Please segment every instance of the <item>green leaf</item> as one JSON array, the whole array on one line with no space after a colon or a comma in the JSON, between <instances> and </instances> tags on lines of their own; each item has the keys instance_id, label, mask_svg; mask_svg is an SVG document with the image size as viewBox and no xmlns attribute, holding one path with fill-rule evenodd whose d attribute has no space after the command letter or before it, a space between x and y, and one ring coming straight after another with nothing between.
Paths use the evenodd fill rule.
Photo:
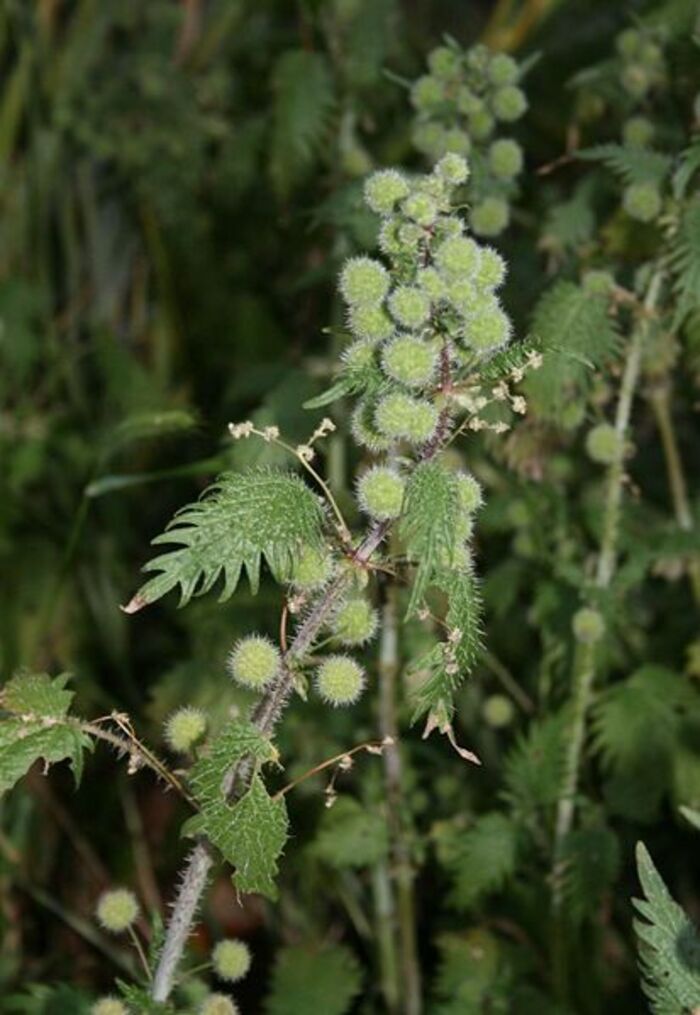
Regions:
<instances>
[{"instance_id":1,"label":"green leaf","mask_svg":"<svg viewBox=\"0 0 700 1015\"><path fill-rule=\"evenodd\" d=\"M640 880L645 898L633 900L634 907L642 918L635 920L634 927L639 943L640 962L643 978L643 988L656 1015L679 1015L696 1010L700 1002L700 936L678 904L673 900L642 842L637 844L637 865Z\"/></svg>"},{"instance_id":2,"label":"green leaf","mask_svg":"<svg viewBox=\"0 0 700 1015\"><path fill-rule=\"evenodd\" d=\"M468 830L459 833L453 854L449 860L448 865L453 881L451 899L458 908L468 910L477 905L486 894L498 890L514 872L516 863L516 832L514 824L502 813L494 812L481 815Z\"/></svg>"},{"instance_id":3,"label":"green leaf","mask_svg":"<svg viewBox=\"0 0 700 1015\"><path fill-rule=\"evenodd\" d=\"M540 810L553 810L558 801L563 775L565 756L565 713L559 713L531 723L527 733L521 736L508 755L505 764L504 778L505 786L504 797L515 813L529 819Z\"/></svg>"},{"instance_id":4,"label":"green leaf","mask_svg":"<svg viewBox=\"0 0 700 1015\"><path fill-rule=\"evenodd\" d=\"M683 209L677 235L674 240L669 259L669 264L673 277L672 288L677 301L672 326L674 330L679 328L688 315L700 307L700 199L697 198Z\"/></svg>"},{"instance_id":5,"label":"green leaf","mask_svg":"<svg viewBox=\"0 0 700 1015\"><path fill-rule=\"evenodd\" d=\"M198 502L188 505L176 514L164 532L153 540L153 544L176 544L179 548L157 556L143 570L159 574L145 583L125 608L126 613L132 613L157 600L176 587L180 587L180 606L184 605L194 596L210 591L220 577L224 580L220 601L230 598L237 586L244 567L254 594L258 591L261 562L263 557L276 579L281 580L289 574L303 546L320 545L323 514L320 501L300 478L290 473L259 468L240 473L223 474Z\"/></svg>"},{"instance_id":6,"label":"green leaf","mask_svg":"<svg viewBox=\"0 0 700 1015\"><path fill-rule=\"evenodd\" d=\"M350 796L340 796L330 809L325 809L312 848L313 854L330 866L338 868L351 867L367 867L375 864L387 856L388 848L388 832L385 818Z\"/></svg>"},{"instance_id":7,"label":"green leaf","mask_svg":"<svg viewBox=\"0 0 700 1015\"><path fill-rule=\"evenodd\" d=\"M618 840L612 830L602 825L590 825L570 832L563 845L563 890L566 901L567 917L574 922L580 922L598 912L604 897L617 876L620 864L620 854Z\"/></svg>"},{"instance_id":8,"label":"green leaf","mask_svg":"<svg viewBox=\"0 0 700 1015\"><path fill-rule=\"evenodd\" d=\"M211 743L207 754L197 760L189 771L188 778L197 799L203 807L218 803L223 800L222 785L225 775L233 764L240 759L248 757L259 763L277 760L277 752L269 739L263 736L252 723L245 721L231 721Z\"/></svg>"},{"instance_id":9,"label":"green leaf","mask_svg":"<svg viewBox=\"0 0 700 1015\"><path fill-rule=\"evenodd\" d=\"M2 704L8 711L21 715L29 713L35 716L58 718L64 717L68 712L75 693L65 688L70 676L64 674L52 679L46 674L26 674L16 675L6 684L2 691Z\"/></svg>"},{"instance_id":10,"label":"green leaf","mask_svg":"<svg viewBox=\"0 0 700 1015\"><path fill-rule=\"evenodd\" d=\"M272 975L272 988L265 1005L266 1015L344 1015L361 989L362 978L360 966L350 949L342 945L333 945L313 949L301 946L284 948L278 955Z\"/></svg>"},{"instance_id":11,"label":"green leaf","mask_svg":"<svg viewBox=\"0 0 700 1015\"><path fill-rule=\"evenodd\" d=\"M612 143L608 143L577 151L576 157L589 161L600 161L627 184L647 182L659 185L668 173L672 165L672 158L660 152L637 147L626 147Z\"/></svg>"},{"instance_id":12,"label":"green leaf","mask_svg":"<svg viewBox=\"0 0 700 1015\"><path fill-rule=\"evenodd\" d=\"M325 56L320 53L302 49L294 49L282 54L275 67L272 82L274 96L270 162L270 172L275 189L284 197L299 182L310 168L321 147L330 123L330 116L334 103L333 81Z\"/></svg>"}]
</instances>

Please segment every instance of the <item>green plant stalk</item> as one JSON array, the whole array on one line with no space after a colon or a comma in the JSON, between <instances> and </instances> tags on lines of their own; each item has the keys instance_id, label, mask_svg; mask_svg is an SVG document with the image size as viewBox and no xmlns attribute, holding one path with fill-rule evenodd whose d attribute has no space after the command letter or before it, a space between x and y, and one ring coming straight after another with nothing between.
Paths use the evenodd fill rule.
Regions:
<instances>
[{"instance_id":1,"label":"green plant stalk","mask_svg":"<svg viewBox=\"0 0 700 1015\"><path fill-rule=\"evenodd\" d=\"M400 960L400 993L402 997L401 1011L409 1015L420 1015L422 1009L421 998L420 969L417 953L415 917L414 874L406 831L402 761L398 741L396 686L399 669L397 598L397 588L392 582L386 585L383 609L379 658L379 722L382 739L390 738L392 742L382 753L386 791L386 802L393 876L395 882L398 949Z\"/></svg>"},{"instance_id":2,"label":"green plant stalk","mask_svg":"<svg viewBox=\"0 0 700 1015\"><path fill-rule=\"evenodd\" d=\"M379 861L372 870L372 880L375 910L377 945L381 990L388 1015L395 1015L399 1010L400 994L399 971L395 935L395 903L388 869L385 861Z\"/></svg>"},{"instance_id":3,"label":"green plant stalk","mask_svg":"<svg viewBox=\"0 0 700 1015\"><path fill-rule=\"evenodd\" d=\"M651 279L643 305L641 317L634 330L629 344L619 392L614 425L618 440L616 454L608 469L604 506L602 532L594 579L594 586L601 591L609 588L617 566L619 523L625 474L625 447L633 402L639 379L643 351L649 328L649 323L658 299L662 276L658 269ZM564 846L575 817L575 802L587 720L596 673L597 646L593 643L582 643L575 654L572 682L572 713L569 727L562 783L558 799L555 824L552 878L553 906L555 917L555 976L561 986L565 975L562 969L564 937L559 926L563 900L563 872Z\"/></svg>"},{"instance_id":4,"label":"green plant stalk","mask_svg":"<svg viewBox=\"0 0 700 1015\"><path fill-rule=\"evenodd\" d=\"M670 387L668 383L652 387L648 397L662 442L672 503L677 524L682 531L691 532L694 527L693 517L691 512L684 470L676 437L671 410ZM687 561L688 575L695 603L700 609L700 559L693 554Z\"/></svg>"}]
</instances>

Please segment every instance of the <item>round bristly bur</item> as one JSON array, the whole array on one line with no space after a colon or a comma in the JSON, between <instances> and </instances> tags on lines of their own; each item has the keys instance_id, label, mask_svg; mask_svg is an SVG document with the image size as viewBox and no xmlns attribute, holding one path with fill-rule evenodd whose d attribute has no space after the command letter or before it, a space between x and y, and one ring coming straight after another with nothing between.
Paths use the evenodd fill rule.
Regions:
<instances>
[{"instance_id":1,"label":"round bristly bur","mask_svg":"<svg viewBox=\"0 0 700 1015\"><path fill-rule=\"evenodd\" d=\"M496 124L495 118L489 110L484 107L468 116L469 133L477 140L485 140L493 134Z\"/></svg>"},{"instance_id":2,"label":"round bristly bur","mask_svg":"<svg viewBox=\"0 0 700 1015\"><path fill-rule=\"evenodd\" d=\"M168 745L175 751L181 753L189 752L202 738L206 732L207 722L205 714L199 709L189 706L185 706L172 713L166 721L164 733Z\"/></svg>"},{"instance_id":3,"label":"round bristly bur","mask_svg":"<svg viewBox=\"0 0 700 1015\"><path fill-rule=\"evenodd\" d=\"M380 303L385 297L389 287L389 276L387 270L380 262L368 257L356 257L348 260L341 271L339 282L339 287L342 295L346 302L352 305L375 305Z\"/></svg>"},{"instance_id":4,"label":"round bristly bur","mask_svg":"<svg viewBox=\"0 0 700 1015\"><path fill-rule=\"evenodd\" d=\"M376 453L387 450L393 442L377 430L374 424L375 405L367 401L359 401L353 412L351 418L351 431L356 444L367 448L371 452Z\"/></svg>"},{"instance_id":5,"label":"round bristly bur","mask_svg":"<svg viewBox=\"0 0 700 1015\"><path fill-rule=\"evenodd\" d=\"M495 694L489 696L484 703L482 711L484 719L488 725L495 729L501 729L510 725L513 721L515 717L515 708L511 700L505 696L500 694Z\"/></svg>"},{"instance_id":6,"label":"round bristly bur","mask_svg":"<svg viewBox=\"0 0 700 1015\"><path fill-rule=\"evenodd\" d=\"M240 940L226 939L217 943L212 951L212 963L215 973L220 979L230 982L238 982L246 976L251 966L251 953L247 944Z\"/></svg>"},{"instance_id":7,"label":"round bristly bur","mask_svg":"<svg viewBox=\"0 0 700 1015\"><path fill-rule=\"evenodd\" d=\"M381 306L369 305L358 305L351 308L348 319L349 328L357 338L374 342L382 341L393 335L394 327L392 320Z\"/></svg>"},{"instance_id":8,"label":"round bristly bur","mask_svg":"<svg viewBox=\"0 0 700 1015\"><path fill-rule=\"evenodd\" d=\"M492 57L489 63L487 72L489 79L493 85L500 87L513 84L518 80L519 74L518 66L515 60L506 54L502 53L498 53Z\"/></svg>"},{"instance_id":9,"label":"round bristly bur","mask_svg":"<svg viewBox=\"0 0 700 1015\"><path fill-rule=\"evenodd\" d=\"M417 330L426 322L430 314L430 300L422 289L413 286L403 285L393 290L388 300L389 310L397 322L404 327L413 330Z\"/></svg>"},{"instance_id":10,"label":"round bristly bur","mask_svg":"<svg viewBox=\"0 0 700 1015\"><path fill-rule=\"evenodd\" d=\"M435 252L435 262L439 270L448 278L469 280L477 274L480 262L480 251L478 245L473 239L463 236L454 236L441 243Z\"/></svg>"},{"instance_id":11,"label":"round bristly bur","mask_svg":"<svg viewBox=\"0 0 700 1015\"><path fill-rule=\"evenodd\" d=\"M621 440L614 426L607 423L601 423L592 428L587 435L585 444L587 453L591 459L598 464L609 465L617 459L619 452Z\"/></svg>"},{"instance_id":12,"label":"round bristly bur","mask_svg":"<svg viewBox=\"0 0 700 1015\"><path fill-rule=\"evenodd\" d=\"M208 996L202 1004L199 1010L199 1015L240 1015L240 1010L233 1000L225 995L216 993Z\"/></svg>"},{"instance_id":13,"label":"round bristly bur","mask_svg":"<svg viewBox=\"0 0 700 1015\"><path fill-rule=\"evenodd\" d=\"M480 97L471 89L468 86L464 85L458 89L456 97L456 103L458 111L465 116L469 116L485 108L484 100Z\"/></svg>"},{"instance_id":14,"label":"round bristly bur","mask_svg":"<svg viewBox=\"0 0 700 1015\"><path fill-rule=\"evenodd\" d=\"M412 253L417 250L424 236L423 229L415 223L411 222L403 222L398 229L398 237L402 253Z\"/></svg>"},{"instance_id":15,"label":"round bristly bur","mask_svg":"<svg viewBox=\"0 0 700 1015\"><path fill-rule=\"evenodd\" d=\"M128 1010L124 1004L118 999L111 997L104 997L96 1001L90 1008L90 1015L129 1015Z\"/></svg>"},{"instance_id":16,"label":"round bristly bur","mask_svg":"<svg viewBox=\"0 0 700 1015\"><path fill-rule=\"evenodd\" d=\"M342 706L352 704L358 700L364 687L365 679L364 670L356 661L349 657L341 655L332 655L325 659L318 669L316 675L316 689L323 700L334 706Z\"/></svg>"},{"instance_id":17,"label":"round bristly bur","mask_svg":"<svg viewBox=\"0 0 700 1015\"><path fill-rule=\"evenodd\" d=\"M422 111L430 109L440 105L444 101L445 95L444 83L437 78L431 75L423 75L415 81L411 89L411 101L415 109Z\"/></svg>"},{"instance_id":18,"label":"round bristly bur","mask_svg":"<svg viewBox=\"0 0 700 1015\"><path fill-rule=\"evenodd\" d=\"M425 400L419 400L397 392L388 395L381 399L375 411L375 424L380 432L396 440L403 439L413 444L422 444L428 441L433 435L437 426L438 414L434 406Z\"/></svg>"},{"instance_id":19,"label":"round bristly bur","mask_svg":"<svg viewBox=\"0 0 700 1015\"><path fill-rule=\"evenodd\" d=\"M418 270L416 274L416 283L430 299L432 301L436 301L446 296L445 281L438 271L433 267L427 267Z\"/></svg>"},{"instance_id":20,"label":"round bristly bur","mask_svg":"<svg viewBox=\"0 0 700 1015\"><path fill-rule=\"evenodd\" d=\"M481 301L481 297L479 292L473 284L460 280L455 280L447 284L446 293L447 298L452 306L461 314L467 316L475 310Z\"/></svg>"},{"instance_id":21,"label":"round bristly bur","mask_svg":"<svg viewBox=\"0 0 700 1015\"><path fill-rule=\"evenodd\" d=\"M330 628L336 640L349 647L361 646L372 639L377 629L378 621L376 612L366 598L360 596L350 598L340 605L331 620Z\"/></svg>"},{"instance_id":22,"label":"round bristly bur","mask_svg":"<svg viewBox=\"0 0 700 1015\"><path fill-rule=\"evenodd\" d=\"M493 308L476 312L469 316L466 327L464 340L469 347L481 352L491 352L506 345L510 338L511 330L511 324L509 319L503 311L497 308Z\"/></svg>"},{"instance_id":23,"label":"round bristly bur","mask_svg":"<svg viewBox=\"0 0 700 1015\"><path fill-rule=\"evenodd\" d=\"M635 147L645 147L651 144L654 137L655 130L654 125L650 120L642 116L635 116L627 120L623 125L623 142L626 146Z\"/></svg>"},{"instance_id":24,"label":"round bristly bur","mask_svg":"<svg viewBox=\"0 0 700 1015\"><path fill-rule=\"evenodd\" d=\"M490 147L488 153L489 164L493 174L496 178L504 180L511 180L521 172L523 165L523 153L519 144L511 139L503 138L493 142Z\"/></svg>"},{"instance_id":25,"label":"round bristly bur","mask_svg":"<svg viewBox=\"0 0 700 1015\"><path fill-rule=\"evenodd\" d=\"M661 195L656 185L649 182L641 182L629 185L625 190L623 196L623 206L628 215L638 221L645 223L651 222L659 215L662 204Z\"/></svg>"},{"instance_id":26,"label":"round bristly bur","mask_svg":"<svg viewBox=\"0 0 700 1015\"><path fill-rule=\"evenodd\" d=\"M407 217L419 225L425 227L429 227L434 223L438 213L438 207L433 197L426 193L415 192L409 195L402 204L402 210Z\"/></svg>"},{"instance_id":27,"label":"round bristly bur","mask_svg":"<svg viewBox=\"0 0 700 1015\"><path fill-rule=\"evenodd\" d=\"M574 636L578 642L589 644L594 644L600 640L605 634L605 623L601 614L596 610L588 607L584 607L576 612L572 621L572 627Z\"/></svg>"},{"instance_id":28,"label":"round bristly bur","mask_svg":"<svg viewBox=\"0 0 700 1015\"><path fill-rule=\"evenodd\" d=\"M478 236L497 236L509 225L509 207L506 201L501 198L491 196L486 198L473 208L470 215L470 223L473 230Z\"/></svg>"},{"instance_id":29,"label":"round bristly bur","mask_svg":"<svg viewBox=\"0 0 700 1015\"><path fill-rule=\"evenodd\" d=\"M445 141L446 129L436 121L428 121L416 124L412 131L412 142L416 149L431 158L437 158L445 152Z\"/></svg>"},{"instance_id":30,"label":"round bristly bur","mask_svg":"<svg viewBox=\"0 0 700 1015\"><path fill-rule=\"evenodd\" d=\"M405 488L405 482L396 470L387 466L376 465L365 472L360 478L357 485L358 499L362 510L373 518L380 521L386 521L398 518L401 513Z\"/></svg>"},{"instance_id":31,"label":"round bristly bur","mask_svg":"<svg viewBox=\"0 0 700 1015\"><path fill-rule=\"evenodd\" d=\"M382 352L382 365L388 376L409 387L425 387L435 376L438 358L436 349L421 339L411 336L400 336L385 346Z\"/></svg>"},{"instance_id":32,"label":"round bristly bur","mask_svg":"<svg viewBox=\"0 0 700 1015\"><path fill-rule=\"evenodd\" d=\"M527 100L523 91L515 85L507 85L496 90L491 99L491 105L494 115L500 120L506 122L515 121L523 115L527 108Z\"/></svg>"},{"instance_id":33,"label":"round bristly bur","mask_svg":"<svg viewBox=\"0 0 700 1015\"><path fill-rule=\"evenodd\" d=\"M332 576L334 568L333 556L324 548L320 549L315 547L308 546L302 548L292 570L291 583L301 591L308 591L323 587Z\"/></svg>"},{"instance_id":34,"label":"round bristly bur","mask_svg":"<svg viewBox=\"0 0 700 1015\"><path fill-rule=\"evenodd\" d=\"M479 268L474 281L479 289L492 290L499 288L505 280L507 270L505 261L494 248L485 245L481 250Z\"/></svg>"},{"instance_id":35,"label":"round bristly bur","mask_svg":"<svg viewBox=\"0 0 700 1015\"><path fill-rule=\"evenodd\" d=\"M106 891L99 897L96 908L96 916L101 925L108 931L115 934L122 933L130 928L139 916L139 906L134 893L124 887Z\"/></svg>"},{"instance_id":36,"label":"round bristly bur","mask_svg":"<svg viewBox=\"0 0 700 1015\"><path fill-rule=\"evenodd\" d=\"M278 674L281 660L280 653L276 645L269 639L263 636L253 635L242 639L236 644L230 654L228 661L229 672L236 682L246 687L256 690L261 690L273 681Z\"/></svg>"},{"instance_id":37,"label":"round bristly bur","mask_svg":"<svg viewBox=\"0 0 700 1015\"><path fill-rule=\"evenodd\" d=\"M652 87L654 75L644 65L637 63L629 64L622 70L620 77L621 84L627 93L635 99L639 100L644 98Z\"/></svg>"},{"instance_id":38,"label":"round bristly bur","mask_svg":"<svg viewBox=\"0 0 700 1015\"><path fill-rule=\"evenodd\" d=\"M360 339L348 345L341 354L341 358L344 364L350 369L359 370L371 366L374 360L375 348L375 344L367 340Z\"/></svg>"},{"instance_id":39,"label":"round bristly bur","mask_svg":"<svg viewBox=\"0 0 700 1015\"><path fill-rule=\"evenodd\" d=\"M643 39L642 34L636 29L632 28L628 28L619 33L615 41L616 48L618 52L624 59L629 60L634 58L639 55L642 47Z\"/></svg>"},{"instance_id":40,"label":"round bristly bur","mask_svg":"<svg viewBox=\"0 0 700 1015\"><path fill-rule=\"evenodd\" d=\"M468 513L472 513L478 510L483 504L483 495L481 486L474 476L469 473L461 472L456 475L458 486L458 493L461 507Z\"/></svg>"},{"instance_id":41,"label":"round bristly bur","mask_svg":"<svg viewBox=\"0 0 700 1015\"><path fill-rule=\"evenodd\" d=\"M435 173L450 186L457 186L466 182L469 177L469 167L467 161L459 154L453 152L449 152L440 159L435 168Z\"/></svg>"},{"instance_id":42,"label":"round bristly bur","mask_svg":"<svg viewBox=\"0 0 700 1015\"><path fill-rule=\"evenodd\" d=\"M428 66L432 74L441 79L450 79L460 72L460 58L458 53L450 47L446 46L439 46L428 55Z\"/></svg>"},{"instance_id":43,"label":"round bristly bur","mask_svg":"<svg viewBox=\"0 0 700 1015\"><path fill-rule=\"evenodd\" d=\"M393 211L399 201L406 197L409 192L409 184L403 175L396 170L388 169L373 173L366 181L364 191L365 201L370 208L379 214L387 214Z\"/></svg>"},{"instance_id":44,"label":"round bristly bur","mask_svg":"<svg viewBox=\"0 0 700 1015\"><path fill-rule=\"evenodd\" d=\"M470 136L462 129L455 127L444 131L442 139L442 151L447 154L452 154L462 156L467 156L471 151L472 146Z\"/></svg>"}]
</instances>

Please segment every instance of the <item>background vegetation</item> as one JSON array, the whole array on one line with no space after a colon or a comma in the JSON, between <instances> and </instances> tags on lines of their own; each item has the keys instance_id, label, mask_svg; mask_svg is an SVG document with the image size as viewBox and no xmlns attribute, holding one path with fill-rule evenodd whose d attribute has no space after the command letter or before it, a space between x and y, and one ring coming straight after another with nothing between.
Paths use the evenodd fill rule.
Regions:
<instances>
[{"instance_id":1,"label":"background vegetation","mask_svg":"<svg viewBox=\"0 0 700 1015\"><path fill-rule=\"evenodd\" d=\"M0 668L4 680L20 669L71 674L81 714L123 713L164 754L162 722L180 704L205 705L217 723L246 700L225 673L224 660L235 638L254 628L275 634L278 598L271 586L223 605L206 596L179 613L173 597L132 618L119 611L135 589L151 538L224 467L279 461L275 448L228 439L226 423L249 418L303 441L320 417L301 404L327 386L344 336L334 281L344 257L375 245L376 223L360 202L363 177L375 166L426 167L413 142L415 118L408 88L446 32L466 48L481 40L526 62L529 110L512 129L525 153L525 168L512 198L510 226L495 242L511 266L504 298L519 335L550 333L554 350L575 332L561 285L578 285L584 268L611 268L622 291L667 242L663 227L624 217L614 173L570 155L576 149L613 140L635 103L620 99L606 76L616 34L635 21L661 28L667 52L664 90L640 97L641 111L659 125L660 148L677 159L699 122L694 2L610 4L607 0L298 0L148 0L1 0L0 37L4 86L0 98ZM698 910L697 837L677 808L700 807L700 726L696 504L698 446L694 415L698 394L700 241L695 230L680 283L685 312L649 343L635 416L621 539L621 578L595 600L610 632L585 747L576 827L564 844L563 922L550 921L551 843L562 775L560 726L573 692L571 618L584 600L602 515L601 468L586 451L586 432L612 412L620 371L618 337L606 313L585 320L575 361L553 357L531 392L533 416L506 438L479 437L469 464L486 487L477 551L485 601L485 652L459 697L456 727L484 763L472 770L438 737L422 742L406 706L399 714L404 765L398 806L406 863L415 873L415 924L427 1012L638 1012L646 1009L638 980L630 898L639 893L633 846L642 837L673 893L691 915ZM0 848L0 1011L77 1013L125 972L126 953L98 931L91 916L98 893L113 882L135 885L144 907L164 913L182 857L180 803L150 778L98 750L75 796L69 771L33 772L3 803ZM237 900L225 871L217 880L192 944L203 960L222 933L247 938L255 955L252 973L236 993L243 1012L387 1011L392 989L379 929L391 830L380 759L365 758L338 780L336 805L325 809L323 776L307 780L288 798L294 835L283 858L280 901ZM318 704L289 712L278 740L289 778L378 733L377 702L369 699L357 710L332 712ZM357 465L341 406L324 465L343 506ZM401 632L402 670L424 645L415 621ZM667 466L677 449L686 487L669 486Z\"/></svg>"}]
</instances>

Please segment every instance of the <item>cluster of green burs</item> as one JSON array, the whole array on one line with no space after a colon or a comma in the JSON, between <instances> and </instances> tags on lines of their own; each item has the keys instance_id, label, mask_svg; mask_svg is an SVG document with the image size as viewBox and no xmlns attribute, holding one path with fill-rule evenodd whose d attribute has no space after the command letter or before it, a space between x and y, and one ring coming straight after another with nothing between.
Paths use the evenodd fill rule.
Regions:
<instances>
[{"instance_id":1,"label":"cluster of green burs","mask_svg":"<svg viewBox=\"0 0 700 1015\"><path fill-rule=\"evenodd\" d=\"M472 172L469 193L471 203L470 224L477 236L497 236L509 223L509 200L514 194L515 182L523 167L523 152L516 140L496 136L499 124L509 124L519 119L527 109L527 100L520 86L522 71L517 62L506 54L492 52L481 43L464 52L454 42L434 49L428 57L429 72L414 83L410 96L417 114L412 136L415 146L433 161L448 152L470 157Z\"/></svg>"}]
</instances>

